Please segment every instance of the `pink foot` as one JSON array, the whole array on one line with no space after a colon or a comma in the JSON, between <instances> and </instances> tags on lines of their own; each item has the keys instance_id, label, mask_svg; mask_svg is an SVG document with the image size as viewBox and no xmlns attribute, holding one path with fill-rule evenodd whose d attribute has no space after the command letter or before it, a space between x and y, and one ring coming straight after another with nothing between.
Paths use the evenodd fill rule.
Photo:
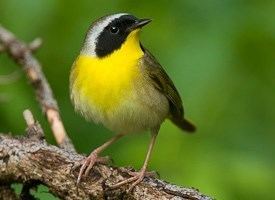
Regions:
<instances>
[{"instance_id":1,"label":"pink foot","mask_svg":"<svg viewBox=\"0 0 275 200\"><path fill-rule=\"evenodd\" d=\"M128 192L133 191L131 190L145 178L143 177L156 177L156 173L154 172L147 172L143 169L142 169L138 172L128 172L128 174L132 176L133 177L131 177L116 184L111 186L112 189L117 188L123 185L133 182L127 191Z\"/></svg>"},{"instance_id":2,"label":"pink foot","mask_svg":"<svg viewBox=\"0 0 275 200\"><path fill-rule=\"evenodd\" d=\"M98 156L98 152L95 150L87 157L80 162L77 167L80 165L82 165L81 166L77 180L77 186L80 183L81 179L83 176L87 176L90 171L95 164L96 163L98 163L105 164L109 162L109 157L100 157Z\"/></svg>"}]
</instances>

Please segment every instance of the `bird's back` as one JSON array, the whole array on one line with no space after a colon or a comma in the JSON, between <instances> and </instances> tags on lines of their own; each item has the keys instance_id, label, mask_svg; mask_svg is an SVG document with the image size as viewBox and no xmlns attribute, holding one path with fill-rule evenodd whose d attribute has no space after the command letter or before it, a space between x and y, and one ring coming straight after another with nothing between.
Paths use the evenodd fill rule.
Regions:
<instances>
[{"instance_id":1,"label":"bird's back","mask_svg":"<svg viewBox=\"0 0 275 200\"><path fill-rule=\"evenodd\" d=\"M195 126L190 122L184 118L184 111L182 101L178 91L177 90L172 81L169 77L165 71L156 59L148 50L143 47L143 50L145 53L143 57L143 65L144 65L151 83L155 88L158 92L165 96L169 103L169 114L168 118L176 125L183 130L190 132L194 132L195 130Z\"/></svg>"}]
</instances>

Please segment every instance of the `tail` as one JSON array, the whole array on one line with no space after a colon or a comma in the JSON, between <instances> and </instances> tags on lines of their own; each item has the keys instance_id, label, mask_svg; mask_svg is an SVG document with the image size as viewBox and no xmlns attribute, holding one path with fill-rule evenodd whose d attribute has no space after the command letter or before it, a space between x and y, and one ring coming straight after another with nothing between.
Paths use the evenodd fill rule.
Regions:
<instances>
[{"instance_id":1,"label":"tail","mask_svg":"<svg viewBox=\"0 0 275 200\"><path fill-rule=\"evenodd\" d=\"M195 132L196 128L195 125L194 125L190 122L187 120L183 118L171 118L171 120L175 125L181 129L190 133L191 133Z\"/></svg>"}]
</instances>

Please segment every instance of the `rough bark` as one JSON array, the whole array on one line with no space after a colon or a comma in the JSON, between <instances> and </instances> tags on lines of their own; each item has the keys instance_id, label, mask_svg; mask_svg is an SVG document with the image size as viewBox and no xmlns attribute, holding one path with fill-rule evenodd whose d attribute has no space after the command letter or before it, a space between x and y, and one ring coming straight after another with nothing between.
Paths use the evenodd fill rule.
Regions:
<instances>
[{"instance_id":1,"label":"rough bark","mask_svg":"<svg viewBox=\"0 0 275 200\"><path fill-rule=\"evenodd\" d=\"M90 173L88 177L82 179L80 185L76 186L76 181L79 170L78 168L74 169L75 164L82 160L84 156L78 154L46 143L44 139L35 139L28 137L15 138L8 135L0 135L0 182L8 185L15 182L23 183L32 182L44 184L49 188L50 192L61 199L72 200L95 199L171 199L211 200L211 198L199 193L196 189L180 187L155 178L147 178L140 184L135 187L131 193L125 193L129 185L126 185L117 189L110 189L110 185L129 177L128 171L132 171L132 169L113 167L101 164L97 164Z\"/></svg>"}]
</instances>

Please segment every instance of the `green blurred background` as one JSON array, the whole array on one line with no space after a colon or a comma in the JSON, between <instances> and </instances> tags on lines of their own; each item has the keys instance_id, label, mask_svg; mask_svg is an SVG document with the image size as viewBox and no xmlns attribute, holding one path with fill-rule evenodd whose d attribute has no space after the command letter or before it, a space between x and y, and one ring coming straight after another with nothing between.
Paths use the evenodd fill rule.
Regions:
<instances>
[{"instance_id":1,"label":"green blurred background","mask_svg":"<svg viewBox=\"0 0 275 200\"><path fill-rule=\"evenodd\" d=\"M52 87L59 104L63 120L71 138L79 152L88 153L112 136L111 132L100 126L87 122L80 116L75 113L69 99L68 80L71 65L78 54L82 44L86 30L92 21L103 15L119 12L128 12L140 17L152 18L153 22L143 30L141 41L157 57L173 80L183 98L187 117L193 120L199 129L195 135L188 135L183 133L168 121L164 123L161 129L149 168L158 171L163 179L180 185L198 188L204 193L219 199L229 200L242 199L272 199L275 185L275 134L275 1L270 0L208 0L203 1L189 0L167 1L163 0L155 1L129 1L123 0L115 1L85 0L79 1L69 0L65 1L47 0L0 0L0 23L22 39L29 42L39 36L45 41L36 55L41 62L46 76ZM55 143L35 97L22 72L20 78L11 84L0 83L0 132L23 133L25 125L22 116L22 111L27 108L31 109L46 131L48 142ZM131 165L138 169L142 165L149 140L149 134L128 135L103 153L110 155L118 166ZM0 54L0 74L5 75L19 69L5 54ZM43 199L56 199L43 188L35 194Z\"/></svg>"}]
</instances>

